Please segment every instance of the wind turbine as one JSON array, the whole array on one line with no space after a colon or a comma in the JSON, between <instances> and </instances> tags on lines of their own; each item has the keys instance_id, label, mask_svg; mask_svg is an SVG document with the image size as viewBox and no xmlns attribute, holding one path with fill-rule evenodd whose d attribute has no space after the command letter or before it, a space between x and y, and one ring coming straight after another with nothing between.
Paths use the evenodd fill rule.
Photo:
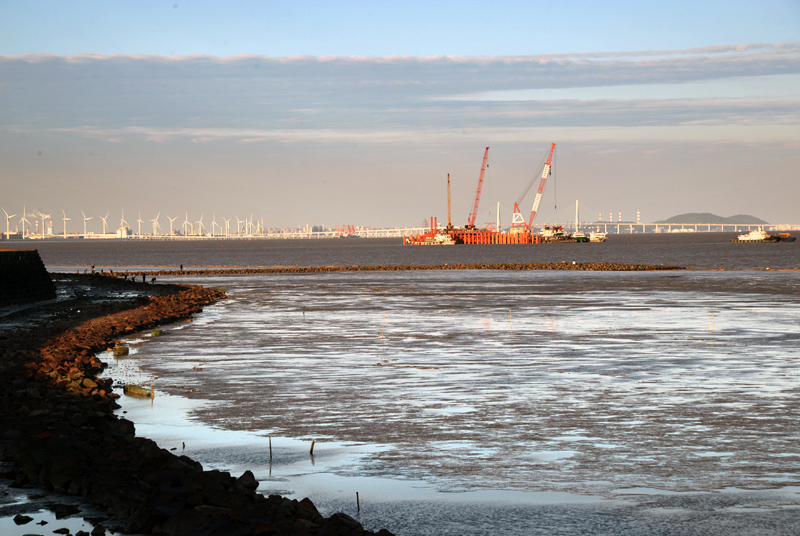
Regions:
<instances>
[{"instance_id":1,"label":"wind turbine","mask_svg":"<svg viewBox=\"0 0 800 536\"><path fill-rule=\"evenodd\" d=\"M157 235L157 230L160 226L158 222L159 216L160 216L160 212L153 218L155 219L151 220L153 223L153 235Z\"/></svg>"},{"instance_id":2,"label":"wind turbine","mask_svg":"<svg viewBox=\"0 0 800 536\"><path fill-rule=\"evenodd\" d=\"M197 235L200 236L202 235L203 225L203 213L201 213L201 216L199 220L197 221L198 225L197 231Z\"/></svg>"},{"instance_id":3,"label":"wind turbine","mask_svg":"<svg viewBox=\"0 0 800 536\"><path fill-rule=\"evenodd\" d=\"M141 237L141 225L143 222L142 218L141 220L141 214L139 210L138 220L137 218L138 226L138 236Z\"/></svg>"},{"instance_id":4,"label":"wind turbine","mask_svg":"<svg viewBox=\"0 0 800 536\"><path fill-rule=\"evenodd\" d=\"M170 222L170 236L173 236L173 223L177 218L178 217L170 218L168 215L167 217Z\"/></svg>"},{"instance_id":5,"label":"wind turbine","mask_svg":"<svg viewBox=\"0 0 800 536\"><path fill-rule=\"evenodd\" d=\"M7 228L6 234L7 236L10 234L9 225L9 220L17 215L15 214L10 215L4 210L6 209L3 209L4 215L5 213Z\"/></svg>"},{"instance_id":6,"label":"wind turbine","mask_svg":"<svg viewBox=\"0 0 800 536\"><path fill-rule=\"evenodd\" d=\"M237 236L240 237L241 237L241 224L243 220L240 220L237 215L235 218L237 221Z\"/></svg>"},{"instance_id":7,"label":"wind turbine","mask_svg":"<svg viewBox=\"0 0 800 536\"><path fill-rule=\"evenodd\" d=\"M121 214L120 227L122 228L126 227L128 222L124 219L124 209L121 209Z\"/></svg>"},{"instance_id":8,"label":"wind turbine","mask_svg":"<svg viewBox=\"0 0 800 536\"><path fill-rule=\"evenodd\" d=\"M71 218L68 218L66 217L64 209L62 209L63 220L64 224L64 237L65 239L67 234L66 229L66 221L71 220Z\"/></svg>"},{"instance_id":9,"label":"wind turbine","mask_svg":"<svg viewBox=\"0 0 800 536\"><path fill-rule=\"evenodd\" d=\"M104 236L106 234L107 220L109 214L108 211L105 217L100 217L103 221L103 232Z\"/></svg>"},{"instance_id":10,"label":"wind turbine","mask_svg":"<svg viewBox=\"0 0 800 536\"><path fill-rule=\"evenodd\" d=\"M87 221L93 218L94 217L86 217L84 212L82 210L81 212L83 217L84 231L84 238L87 234L87 232L86 223Z\"/></svg>"},{"instance_id":11,"label":"wind turbine","mask_svg":"<svg viewBox=\"0 0 800 536\"><path fill-rule=\"evenodd\" d=\"M42 236L43 238L46 234L45 232L46 230L46 220L52 217L51 216L50 214L44 214L40 211L38 211L38 214L42 221L41 237Z\"/></svg>"},{"instance_id":12,"label":"wind turbine","mask_svg":"<svg viewBox=\"0 0 800 536\"><path fill-rule=\"evenodd\" d=\"M229 237L229 232L230 222L231 218L225 219L223 216L223 220L225 221L225 234L226 238Z\"/></svg>"},{"instance_id":13,"label":"wind turbine","mask_svg":"<svg viewBox=\"0 0 800 536\"><path fill-rule=\"evenodd\" d=\"M26 208L24 205L23 212L19 221L22 225L22 231L23 239L25 236L25 223L30 224L29 220L27 220L26 215Z\"/></svg>"},{"instance_id":14,"label":"wind turbine","mask_svg":"<svg viewBox=\"0 0 800 536\"><path fill-rule=\"evenodd\" d=\"M218 225L215 220L215 213L213 213L212 216L212 236L214 236L215 232L215 227L219 226L221 231L221 226Z\"/></svg>"},{"instance_id":15,"label":"wind turbine","mask_svg":"<svg viewBox=\"0 0 800 536\"><path fill-rule=\"evenodd\" d=\"M188 211L186 211L185 215L185 219L183 223L184 236L188 236L189 234L190 227L191 227L193 231L193 227L188 219Z\"/></svg>"}]
</instances>

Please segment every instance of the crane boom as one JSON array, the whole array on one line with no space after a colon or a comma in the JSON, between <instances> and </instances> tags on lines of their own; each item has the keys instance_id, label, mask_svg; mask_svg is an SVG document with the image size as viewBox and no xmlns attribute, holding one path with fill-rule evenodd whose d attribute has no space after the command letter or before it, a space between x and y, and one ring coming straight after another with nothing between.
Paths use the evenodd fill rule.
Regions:
<instances>
[{"instance_id":1,"label":"crane boom","mask_svg":"<svg viewBox=\"0 0 800 536\"><path fill-rule=\"evenodd\" d=\"M487 165L489 147L486 147L482 163L476 194L473 208L470 214L467 227L470 228L474 228L477 216L480 198Z\"/></svg>"},{"instance_id":2,"label":"crane boom","mask_svg":"<svg viewBox=\"0 0 800 536\"><path fill-rule=\"evenodd\" d=\"M551 164L552 158L556 144L553 142L544 166L538 190L533 205L528 224L528 229L532 229L533 224L541 199L547 178L551 172Z\"/></svg>"}]
</instances>

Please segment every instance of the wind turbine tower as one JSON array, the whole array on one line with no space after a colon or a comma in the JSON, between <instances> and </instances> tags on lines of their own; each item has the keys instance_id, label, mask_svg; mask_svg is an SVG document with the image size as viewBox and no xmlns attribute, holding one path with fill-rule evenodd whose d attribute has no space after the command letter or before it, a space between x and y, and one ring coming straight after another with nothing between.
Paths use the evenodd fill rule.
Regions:
<instances>
[{"instance_id":1,"label":"wind turbine tower","mask_svg":"<svg viewBox=\"0 0 800 536\"><path fill-rule=\"evenodd\" d=\"M87 227L86 225L87 221L92 219L94 217L86 217L84 212L82 210L81 212L83 217L84 237L87 235Z\"/></svg>"},{"instance_id":2,"label":"wind turbine tower","mask_svg":"<svg viewBox=\"0 0 800 536\"><path fill-rule=\"evenodd\" d=\"M10 233L9 223L10 219L16 216L16 214L9 215L5 210L6 209L3 209L6 219L6 226L7 228L6 233L7 237Z\"/></svg>"},{"instance_id":3,"label":"wind turbine tower","mask_svg":"<svg viewBox=\"0 0 800 536\"><path fill-rule=\"evenodd\" d=\"M173 236L173 223L177 218L178 217L170 218L168 215L167 217L170 222L170 236Z\"/></svg>"},{"instance_id":4,"label":"wind turbine tower","mask_svg":"<svg viewBox=\"0 0 800 536\"><path fill-rule=\"evenodd\" d=\"M29 220L27 220L26 215L26 206L24 206L22 215L21 216L19 223L23 224L22 225L22 234L24 239L26 232L25 224L27 223L29 226L30 224Z\"/></svg>"},{"instance_id":5,"label":"wind turbine tower","mask_svg":"<svg viewBox=\"0 0 800 536\"><path fill-rule=\"evenodd\" d=\"M66 221L68 221L72 219L66 217L64 209L62 209L63 220L64 224L64 237L65 239L67 235L66 228Z\"/></svg>"},{"instance_id":6,"label":"wind turbine tower","mask_svg":"<svg viewBox=\"0 0 800 536\"><path fill-rule=\"evenodd\" d=\"M103 218L101 215L100 219L101 218L103 222L103 234L105 235L107 231L107 218L109 214L107 211L107 213Z\"/></svg>"},{"instance_id":7,"label":"wind turbine tower","mask_svg":"<svg viewBox=\"0 0 800 536\"><path fill-rule=\"evenodd\" d=\"M46 220L51 218L51 214L44 214L40 211L38 211L38 214L42 221L41 236L45 236L47 234L46 229Z\"/></svg>"}]
</instances>

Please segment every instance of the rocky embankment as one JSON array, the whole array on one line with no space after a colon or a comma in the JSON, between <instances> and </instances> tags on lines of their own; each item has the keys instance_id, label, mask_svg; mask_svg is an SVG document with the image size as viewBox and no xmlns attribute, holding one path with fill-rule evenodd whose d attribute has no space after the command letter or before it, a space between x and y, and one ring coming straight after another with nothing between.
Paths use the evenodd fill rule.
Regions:
<instances>
[{"instance_id":1,"label":"rocky embankment","mask_svg":"<svg viewBox=\"0 0 800 536\"><path fill-rule=\"evenodd\" d=\"M285 267L233 268L216 268L196 270L157 270L145 272L135 272L128 275L139 277L143 276L204 275L300 273L350 272L365 271L404 271L427 270L513 270L517 271L538 270L614 271L649 271L680 270L686 268L679 266L619 264L620 263L569 263L563 261L559 263L515 263L416 265L385 265L365 266L353 265L349 266Z\"/></svg>"},{"instance_id":2,"label":"rocky embankment","mask_svg":"<svg viewBox=\"0 0 800 536\"><path fill-rule=\"evenodd\" d=\"M189 317L224 295L221 291L186 285L151 285L107 277L71 275L72 284L89 284L94 296L85 296L60 304L50 304L40 313L48 318L33 328L0 333L0 459L14 464L5 466L0 477L13 480L13 485L43 484L59 492L82 496L109 514L108 525L125 532L177 535L362 535L375 533L364 530L356 520L342 513L323 518L309 499L300 501L255 493L257 482L249 471L237 478L224 471L204 471L200 464L185 456L177 456L147 439L135 436L134 424L113 414L118 396L111 391L111 380L98 378L104 366L94 354L115 345L119 337ZM376 534L388 536L392 533L382 530Z\"/></svg>"}]
</instances>

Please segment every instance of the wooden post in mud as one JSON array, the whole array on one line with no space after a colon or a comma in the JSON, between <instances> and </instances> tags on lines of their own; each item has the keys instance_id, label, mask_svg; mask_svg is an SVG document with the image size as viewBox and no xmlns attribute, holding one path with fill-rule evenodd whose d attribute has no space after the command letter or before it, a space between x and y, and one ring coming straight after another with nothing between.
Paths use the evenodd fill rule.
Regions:
<instances>
[{"instance_id":1,"label":"wooden post in mud","mask_svg":"<svg viewBox=\"0 0 800 536\"><path fill-rule=\"evenodd\" d=\"M356 491L357 508L357 512L360 513L360 508L359 493L357 492Z\"/></svg>"},{"instance_id":2,"label":"wooden post in mud","mask_svg":"<svg viewBox=\"0 0 800 536\"><path fill-rule=\"evenodd\" d=\"M270 460L271 462L273 457L272 452L272 447L271 436L269 436L269 448Z\"/></svg>"},{"instance_id":3,"label":"wooden post in mud","mask_svg":"<svg viewBox=\"0 0 800 536\"><path fill-rule=\"evenodd\" d=\"M313 452L315 443L316 442L312 440L311 446L310 449L310 455L313 456Z\"/></svg>"}]
</instances>

